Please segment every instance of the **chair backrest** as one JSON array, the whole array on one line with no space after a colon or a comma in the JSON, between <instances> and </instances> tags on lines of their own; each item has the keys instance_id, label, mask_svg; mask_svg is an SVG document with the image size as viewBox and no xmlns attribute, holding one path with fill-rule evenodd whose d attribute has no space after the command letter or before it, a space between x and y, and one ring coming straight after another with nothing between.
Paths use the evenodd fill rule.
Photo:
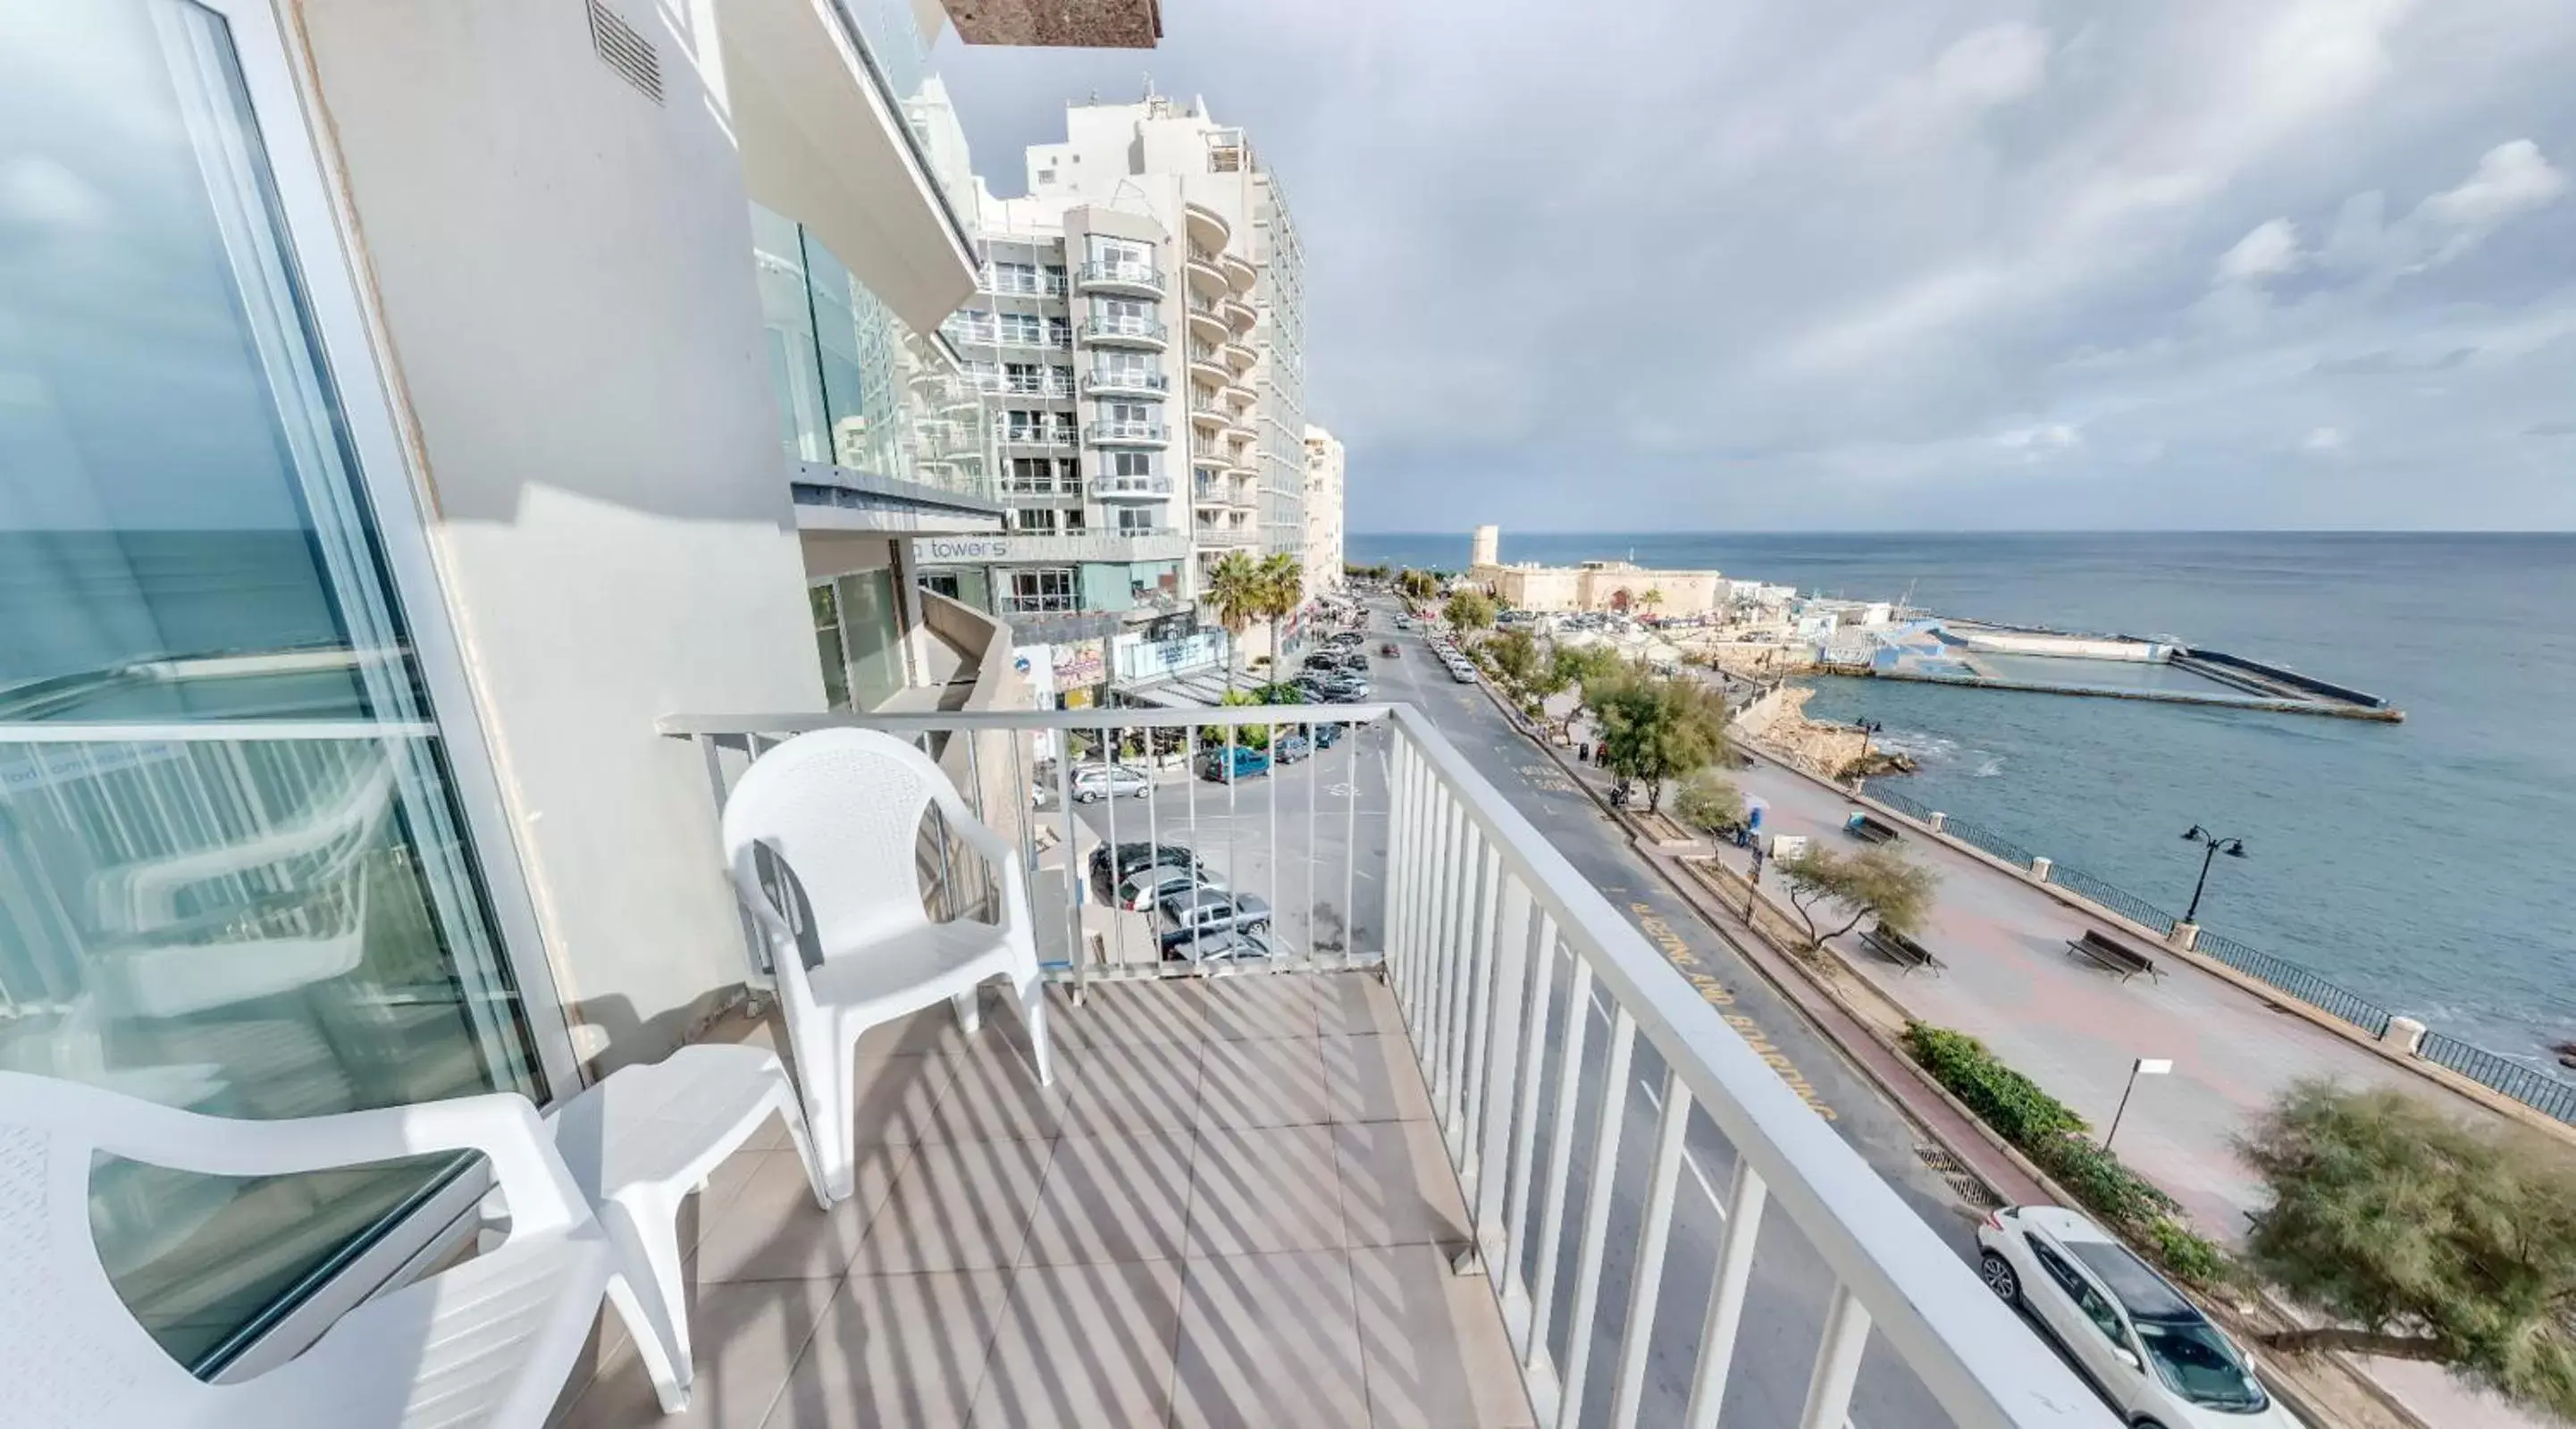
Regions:
<instances>
[{"instance_id":1,"label":"chair backrest","mask_svg":"<svg viewBox=\"0 0 2576 1429\"><path fill-rule=\"evenodd\" d=\"M927 925L931 921L925 908L915 856L925 811L934 801L959 814L964 808L938 767L915 747L882 732L842 728L800 734L757 759L730 791L721 820L728 865L738 869L763 845L793 872L820 935L828 942L847 943Z\"/></svg>"},{"instance_id":2,"label":"chair backrest","mask_svg":"<svg viewBox=\"0 0 2576 1429\"><path fill-rule=\"evenodd\" d=\"M9 1406L0 1416L14 1423L102 1426L179 1423L174 1412L189 1401L221 1392L196 1380L151 1338L115 1291L97 1252L90 1215L91 1172L95 1153L133 1154L119 1131L146 1102L49 1078L0 1071L0 1391Z\"/></svg>"}]
</instances>

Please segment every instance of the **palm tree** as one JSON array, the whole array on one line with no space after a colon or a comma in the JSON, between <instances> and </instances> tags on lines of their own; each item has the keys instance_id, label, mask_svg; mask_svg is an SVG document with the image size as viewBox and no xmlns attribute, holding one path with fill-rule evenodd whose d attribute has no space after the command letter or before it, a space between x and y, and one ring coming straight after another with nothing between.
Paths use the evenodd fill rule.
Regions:
<instances>
[{"instance_id":1,"label":"palm tree","mask_svg":"<svg viewBox=\"0 0 2576 1429\"><path fill-rule=\"evenodd\" d=\"M1268 620L1273 678L1283 668L1279 627L1281 620L1294 613L1301 604L1304 596L1302 564L1296 555L1284 552L1274 552L1262 560L1257 568L1263 598L1258 613Z\"/></svg>"},{"instance_id":2,"label":"palm tree","mask_svg":"<svg viewBox=\"0 0 2576 1429\"><path fill-rule=\"evenodd\" d=\"M1637 597L1638 604L1644 609L1650 618L1655 611L1666 599L1659 587L1650 587Z\"/></svg>"},{"instance_id":3,"label":"palm tree","mask_svg":"<svg viewBox=\"0 0 2576 1429\"><path fill-rule=\"evenodd\" d=\"M1211 571L1203 598L1214 610L1230 638L1226 666L1228 694L1234 693L1240 638L1253 620L1263 614L1268 604L1263 571L1242 551L1233 551L1222 557Z\"/></svg>"}]
</instances>

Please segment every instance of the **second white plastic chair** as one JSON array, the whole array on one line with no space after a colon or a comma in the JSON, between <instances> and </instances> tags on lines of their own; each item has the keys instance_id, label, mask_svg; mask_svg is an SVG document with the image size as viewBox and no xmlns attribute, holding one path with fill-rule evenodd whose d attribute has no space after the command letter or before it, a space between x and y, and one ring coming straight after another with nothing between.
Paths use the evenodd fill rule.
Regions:
<instances>
[{"instance_id":1,"label":"second white plastic chair","mask_svg":"<svg viewBox=\"0 0 2576 1429\"><path fill-rule=\"evenodd\" d=\"M853 1194L856 1044L868 1030L949 1000L972 1032L976 991L989 979L1008 978L1018 997L1040 1081L1053 1081L1041 979L1025 879L1014 848L973 816L947 778L927 756L898 738L872 731L833 729L798 735L755 761L727 798L721 828L734 888L768 945L813 1144L836 1202ZM999 923L931 920L916 871L916 853L925 812L935 804L950 829L990 864L1002 896ZM756 858L762 847L786 866L804 895L817 959L809 967L792 925L761 884Z\"/></svg>"}]
</instances>

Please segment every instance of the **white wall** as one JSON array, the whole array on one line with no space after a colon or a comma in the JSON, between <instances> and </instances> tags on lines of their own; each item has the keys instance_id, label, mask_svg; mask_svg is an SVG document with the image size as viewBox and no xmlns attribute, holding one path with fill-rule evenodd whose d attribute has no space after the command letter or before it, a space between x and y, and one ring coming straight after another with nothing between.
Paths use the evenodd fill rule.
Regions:
<instances>
[{"instance_id":1,"label":"white wall","mask_svg":"<svg viewBox=\"0 0 2576 1429\"><path fill-rule=\"evenodd\" d=\"M742 935L721 875L707 788L691 746L654 734L664 713L820 710L823 704L800 555L763 357L745 197L733 150L700 91L687 53L644 0L621 0L619 10L661 48L666 100L657 106L594 58L582 7L507 0L304 0L324 135L338 145L398 396L408 415L447 588L564 998L574 1018L619 1039L612 1063L658 1055L743 969Z\"/></svg>"}]
</instances>

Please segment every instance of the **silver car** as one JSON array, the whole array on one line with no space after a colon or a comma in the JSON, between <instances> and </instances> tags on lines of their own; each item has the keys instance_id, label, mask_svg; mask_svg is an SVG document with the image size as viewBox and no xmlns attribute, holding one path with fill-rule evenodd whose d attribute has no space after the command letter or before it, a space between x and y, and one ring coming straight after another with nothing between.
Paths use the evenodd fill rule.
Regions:
<instances>
[{"instance_id":1,"label":"silver car","mask_svg":"<svg viewBox=\"0 0 2576 1429\"><path fill-rule=\"evenodd\" d=\"M1152 780L1147 774L1130 766L1120 765L1087 764L1075 766L1069 777L1075 802L1089 803L1116 797L1146 798L1152 793Z\"/></svg>"}]
</instances>

